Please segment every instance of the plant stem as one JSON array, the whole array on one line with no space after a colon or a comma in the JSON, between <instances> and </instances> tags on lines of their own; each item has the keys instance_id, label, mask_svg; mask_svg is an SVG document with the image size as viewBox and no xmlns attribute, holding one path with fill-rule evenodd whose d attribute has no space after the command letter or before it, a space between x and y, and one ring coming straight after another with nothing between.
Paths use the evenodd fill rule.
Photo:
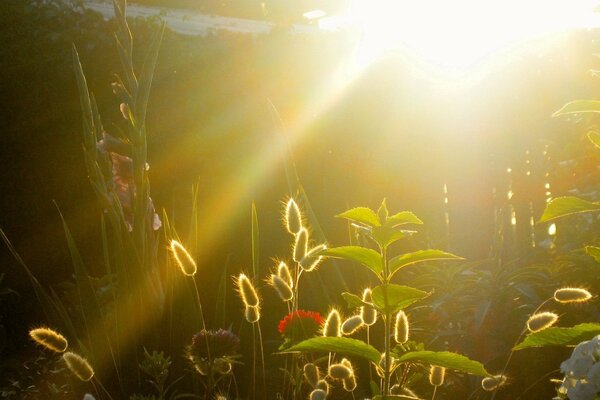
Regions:
<instances>
[{"instance_id":1,"label":"plant stem","mask_svg":"<svg viewBox=\"0 0 600 400\"><path fill-rule=\"evenodd\" d=\"M265 399L267 398L266 391L265 363L264 350L260 322L257 321L258 333L260 349L261 357L262 376L263 390L263 398Z\"/></svg>"},{"instance_id":2,"label":"plant stem","mask_svg":"<svg viewBox=\"0 0 600 400\"><path fill-rule=\"evenodd\" d=\"M384 318L384 342L385 358L384 373L383 392L384 396L388 395L390 390L391 360L391 356L390 352L391 348L390 338L391 334L391 314L389 310L389 304L386 284L387 285L389 281L389 266L387 260L387 249L384 245L381 249L383 265L383 277L382 281L384 300L385 313Z\"/></svg>"},{"instance_id":3,"label":"plant stem","mask_svg":"<svg viewBox=\"0 0 600 400\"><path fill-rule=\"evenodd\" d=\"M434 400L435 398L438 386L434 386L434 388L431 400Z\"/></svg>"}]
</instances>

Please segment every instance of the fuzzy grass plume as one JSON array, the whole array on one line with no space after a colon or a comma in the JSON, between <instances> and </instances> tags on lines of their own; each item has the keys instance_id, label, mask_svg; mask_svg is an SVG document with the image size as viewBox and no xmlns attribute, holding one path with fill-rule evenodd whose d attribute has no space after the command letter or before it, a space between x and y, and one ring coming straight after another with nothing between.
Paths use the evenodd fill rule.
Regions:
<instances>
[{"instance_id":1,"label":"fuzzy grass plume","mask_svg":"<svg viewBox=\"0 0 600 400\"><path fill-rule=\"evenodd\" d=\"M486 391L495 391L506 383L507 379L508 378L504 375L500 374L501 375L497 375L490 377L486 377L482 380L481 385L482 385L482 389Z\"/></svg>"},{"instance_id":2,"label":"fuzzy grass plume","mask_svg":"<svg viewBox=\"0 0 600 400\"><path fill-rule=\"evenodd\" d=\"M286 283L284 279L277 275L272 274L268 282L275 290L282 301L286 302L292 300L294 295L291 287Z\"/></svg>"},{"instance_id":3,"label":"fuzzy grass plume","mask_svg":"<svg viewBox=\"0 0 600 400\"><path fill-rule=\"evenodd\" d=\"M409 324L408 319L406 315L403 311L399 311L396 316L395 324L394 329L394 338L397 343L402 344L407 342L409 338Z\"/></svg>"},{"instance_id":4,"label":"fuzzy grass plume","mask_svg":"<svg viewBox=\"0 0 600 400\"><path fill-rule=\"evenodd\" d=\"M284 220L285 226L290 234L297 235L303 227L302 220L302 215L300 210L297 204L291 197L286 204L284 215Z\"/></svg>"},{"instance_id":5,"label":"fuzzy grass plume","mask_svg":"<svg viewBox=\"0 0 600 400\"><path fill-rule=\"evenodd\" d=\"M237 278L236 283L240 297L245 307L259 307L260 304L258 294L256 290L250 280L245 274L241 273Z\"/></svg>"},{"instance_id":6,"label":"fuzzy grass plume","mask_svg":"<svg viewBox=\"0 0 600 400\"><path fill-rule=\"evenodd\" d=\"M342 323L341 327L341 331L343 335L350 335L356 332L357 331L364 325L362 319L360 315L356 315L348 318Z\"/></svg>"},{"instance_id":7,"label":"fuzzy grass plume","mask_svg":"<svg viewBox=\"0 0 600 400\"><path fill-rule=\"evenodd\" d=\"M542 312L531 315L527 322L527 327L530 332L538 332L548 328L555 324L558 319L559 318L557 314L550 312Z\"/></svg>"},{"instance_id":8,"label":"fuzzy grass plume","mask_svg":"<svg viewBox=\"0 0 600 400\"><path fill-rule=\"evenodd\" d=\"M289 268L285 262L281 261L278 265L277 270L277 276L278 276L286 282L290 288L294 288L294 282L290 271Z\"/></svg>"},{"instance_id":9,"label":"fuzzy grass plume","mask_svg":"<svg viewBox=\"0 0 600 400\"><path fill-rule=\"evenodd\" d=\"M323 260L323 256L320 255L320 253L328 248L325 244L320 244L309 250L305 254L300 261L299 264L302 269L307 272L313 271Z\"/></svg>"},{"instance_id":10,"label":"fuzzy grass plume","mask_svg":"<svg viewBox=\"0 0 600 400\"><path fill-rule=\"evenodd\" d=\"M185 276L194 276L197 271L197 266L194 260L187 250L183 246L183 245L176 240L172 239L170 245L170 250L177 264Z\"/></svg>"},{"instance_id":11,"label":"fuzzy grass plume","mask_svg":"<svg viewBox=\"0 0 600 400\"><path fill-rule=\"evenodd\" d=\"M50 350L58 353L62 353L66 350L68 346L68 342L66 338L57 332L49 328L42 327L30 330L29 335L36 343Z\"/></svg>"},{"instance_id":12,"label":"fuzzy grass plume","mask_svg":"<svg viewBox=\"0 0 600 400\"><path fill-rule=\"evenodd\" d=\"M563 303L580 303L588 301L592 296L590 292L585 289L581 288L576 288L566 287L555 290L553 298L556 302Z\"/></svg>"},{"instance_id":13,"label":"fuzzy grass plume","mask_svg":"<svg viewBox=\"0 0 600 400\"><path fill-rule=\"evenodd\" d=\"M329 313L323 325L322 335L326 337L338 337L342 336L341 333L341 318L339 313L336 309L332 309Z\"/></svg>"},{"instance_id":14,"label":"fuzzy grass plume","mask_svg":"<svg viewBox=\"0 0 600 400\"><path fill-rule=\"evenodd\" d=\"M65 362L67 366L76 377L83 381L89 381L93 378L94 374L94 370L93 369L86 359L75 353L71 352L65 352L62 357Z\"/></svg>"},{"instance_id":15,"label":"fuzzy grass plume","mask_svg":"<svg viewBox=\"0 0 600 400\"><path fill-rule=\"evenodd\" d=\"M364 324L368 326L375 324L377 317L377 312L374 307L366 306L361 306L360 309L360 316ZM362 300L367 303L372 303L372 293L370 288L368 288L363 291Z\"/></svg>"},{"instance_id":16,"label":"fuzzy grass plume","mask_svg":"<svg viewBox=\"0 0 600 400\"><path fill-rule=\"evenodd\" d=\"M245 309L244 315L247 322L251 323L255 323L259 321L261 316L259 307L250 306L246 306Z\"/></svg>"},{"instance_id":17,"label":"fuzzy grass plume","mask_svg":"<svg viewBox=\"0 0 600 400\"><path fill-rule=\"evenodd\" d=\"M306 255L308 251L308 240L309 236L306 228L301 228L297 234L295 240L293 251L293 260L299 264Z\"/></svg>"},{"instance_id":18,"label":"fuzzy grass plume","mask_svg":"<svg viewBox=\"0 0 600 400\"><path fill-rule=\"evenodd\" d=\"M440 366L432 365L430 369L429 378L430 384L437 387L443 385L445 378L445 374L446 370L445 368Z\"/></svg>"}]
</instances>

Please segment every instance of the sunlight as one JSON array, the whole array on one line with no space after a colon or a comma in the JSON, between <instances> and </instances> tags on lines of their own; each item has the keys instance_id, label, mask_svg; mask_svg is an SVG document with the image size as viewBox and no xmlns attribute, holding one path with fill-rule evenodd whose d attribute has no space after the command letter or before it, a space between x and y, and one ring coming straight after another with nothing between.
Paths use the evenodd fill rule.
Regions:
<instances>
[{"instance_id":1,"label":"sunlight","mask_svg":"<svg viewBox=\"0 0 600 400\"><path fill-rule=\"evenodd\" d=\"M390 0L353 0L347 18L351 25L358 27L362 34L355 60L357 67L364 67L391 49L405 45L422 59L439 68L450 70L464 70L478 63L499 50L523 41L574 28L590 28L598 25L599 17L592 11L599 2L591 0L553 1L527 0L509 0L501 2L489 2L473 0L459 0L450 2L430 1L413 2Z\"/></svg>"}]
</instances>

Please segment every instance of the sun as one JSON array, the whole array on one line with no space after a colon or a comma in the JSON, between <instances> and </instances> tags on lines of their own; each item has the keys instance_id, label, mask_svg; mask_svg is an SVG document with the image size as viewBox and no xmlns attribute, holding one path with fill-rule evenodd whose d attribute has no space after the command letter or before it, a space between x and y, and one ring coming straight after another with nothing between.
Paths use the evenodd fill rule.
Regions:
<instances>
[{"instance_id":1,"label":"sun","mask_svg":"<svg viewBox=\"0 0 600 400\"><path fill-rule=\"evenodd\" d=\"M405 47L430 64L447 70L462 70L477 64L498 51L520 42L573 28L588 28L600 26L600 15L593 11L598 4L598 0L505 0L501 1L481 0L455 0L451 1L429 0L414 1L400 0L352 0L346 19L361 32L355 61L358 66L366 66L391 49Z\"/></svg>"}]
</instances>

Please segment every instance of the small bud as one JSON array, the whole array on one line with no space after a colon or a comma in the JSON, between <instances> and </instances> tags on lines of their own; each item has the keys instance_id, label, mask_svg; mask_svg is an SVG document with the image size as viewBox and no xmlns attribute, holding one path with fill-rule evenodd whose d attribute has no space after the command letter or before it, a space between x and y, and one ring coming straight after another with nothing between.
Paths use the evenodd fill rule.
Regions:
<instances>
[{"instance_id":1,"label":"small bud","mask_svg":"<svg viewBox=\"0 0 600 400\"><path fill-rule=\"evenodd\" d=\"M328 337L341 337L341 328L340 323L341 319L340 315L338 311L333 308L329 313L324 323L322 331L323 336Z\"/></svg>"},{"instance_id":2,"label":"small bud","mask_svg":"<svg viewBox=\"0 0 600 400\"><path fill-rule=\"evenodd\" d=\"M446 371L444 367L432 365L430 369L429 380L432 386L439 386L443 385L445 377L445 371Z\"/></svg>"},{"instance_id":3,"label":"small bud","mask_svg":"<svg viewBox=\"0 0 600 400\"><path fill-rule=\"evenodd\" d=\"M276 275L272 274L271 276L270 283L277 292L279 296L282 301L289 301L293 299L293 292L291 288L283 279Z\"/></svg>"},{"instance_id":4,"label":"small bud","mask_svg":"<svg viewBox=\"0 0 600 400\"><path fill-rule=\"evenodd\" d=\"M306 256L307 252L308 244L308 232L305 228L301 228L296 235L296 239L294 244L293 253L293 260L298 263L302 261L302 259Z\"/></svg>"},{"instance_id":5,"label":"small bud","mask_svg":"<svg viewBox=\"0 0 600 400\"><path fill-rule=\"evenodd\" d=\"M250 323L255 323L259 321L260 317L260 307L246 306L245 309L245 319Z\"/></svg>"},{"instance_id":6,"label":"small bud","mask_svg":"<svg viewBox=\"0 0 600 400\"><path fill-rule=\"evenodd\" d=\"M494 375L496 376L488 377L484 378L481 383L482 385L483 390L488 391L493 391L497 389L505 384L507 379L505 375Z\"/></svg>"},{"instance_id":7,"label":"small bud","mask_svg":"<svg viewBox=\"0 0 600 400\"><path fill-rule=\"evenodd\" d=\"M173 239L170 244L170 249L177 264L185 276L194 276L197 271L197 267L195 261L185 248L177 241Z\"/></svg>"},{"instance_id":8,"label":"small bud","mask_svg":"<svg viewBox=\"0 0 600 400\"><path fill-rule=\"evenodd\" d=\"M360 315L362 320L364 324L370 326L376 323L377 316L377 312L374 307L366 306L362 306L360 309ZM372 303L372 298L371 289L368 288L363 291L362 301L368 303Z\"/></svg>"},{"instance_id":9,"label":"small bud","mask_svg":"<svg viewBox=\"0 0 600 400\"><path fill-rule=\"evenodd\" d=\"M534 332L538 332L548 328L554 324L558 320L558 316L554 313L550 312L542 312L533 315L528 319L527 323L527 327L529 331Z\"/></svg>"},{"instance_id":10,"label":"small bud","mask_svg":"<svg viewBox=\"0 0 600 400\"><path fill-rule=\"evenodd\" d=\"M287 283L290 288L294 288L294 283L289 269L286 263L282 261L282 262L279 263L277 270L277 275Z\"/></svg>"},{"instance_id":11,"label":"small bud","mask_svg":"<svg viewBox=\"0 0 600 400\"><path fill-rule=\"evenodd\" d=\"M341 330L343 335L350 335L354 333L363 326L363 322L359 314L346 319L341 326Z\"/></svg>"},{"instance_id":12,"label":"small bud","mask_svg":"<svg viewBox=\"0 0 600 400\"><path fill-rule=\"evenodd\" d=\"M592 297L591 293L585 289L581 288L567 288L569 287L556 290L554 294L554 300L560 303L576 303L585 302Z\"/></svg>"},{"instance_id":13,"label":"small bud","mask_svg":"<svg viewBox=\"0 0 600 400\"><path fill-rule=\"evenodd\" d=\"M73 374L83 381L90 381L94 375L94 372L88 361L77 354L70 352L65 352L63 355L63 359Z\"/></svg>"},{"instance_id":14,"label":"small bud","mask_svg":"<svg viewBox=\"0 0 600 400\"><path fill-rule=\"evenodd\" d=\"M285 215L284 214L285 225L288 231L292 234L296 235L303 228L302 223L302 215L298 206L296 202L291 198L290 198L286 204Z\"/></svg>"},{"instance_id":15,"label":"small bud","mask_svg":"<svg viewBox=\"0 0 600 400\"><path fill-rule=\"evenodd\" d=\"M408 320L406 315L403 311L399 311L396 316L395 326L394 331L394 337L396 342L402 344L407 342L409 337L409 325Z\"/></svg>"},{"instance_id":16,"label":"small bud","mask_svg":"<svg viewBox=\"0 0 600 400\"><path fill-rule=\"evenodd\" d=\"M305 364L303 369L304 373L304 376L307 382L314 388L316 388L319 381L319 372L318 368L315 364L311 363L307 363L308 364Z\"/></svg>"},{"instance_id":17,"label":"small bud","mask_svg":"<svg viewBox=\"0 0 600 400\"><path fill-rule=\"evenodd\" d=\"M242 273L239 276L237 280L237 285L240 296L245 306L258 307L259 305L259 300L258 295L254 287L249 279L246 275Z\"/></svg>"},{"instance_id":18,"label":"small bud","mask_svg":"<svg viewBox=\"0 0 600 400\"><path fill-rule=\"evenodd\" d=\"M301 260L299 264L302 269L307 272L313 271L320 263L323 259L323 256L319 255L319 253L327 249L326 245L322 244L307 251L305 255Z\"/></svg>"},{"instance_id":19,"label":"small bud","mask_svg":"<svg viewBox=\"0 0 600 400\"><path fill-rule=\"evenodd\" d=\"M65 337L53 330L48 328L37 328L29 331L30 337L37 343L43 346L48 349L58 353L62 353L67 349L68 345L67 339Z\"/></svg>"}]
</instances>

